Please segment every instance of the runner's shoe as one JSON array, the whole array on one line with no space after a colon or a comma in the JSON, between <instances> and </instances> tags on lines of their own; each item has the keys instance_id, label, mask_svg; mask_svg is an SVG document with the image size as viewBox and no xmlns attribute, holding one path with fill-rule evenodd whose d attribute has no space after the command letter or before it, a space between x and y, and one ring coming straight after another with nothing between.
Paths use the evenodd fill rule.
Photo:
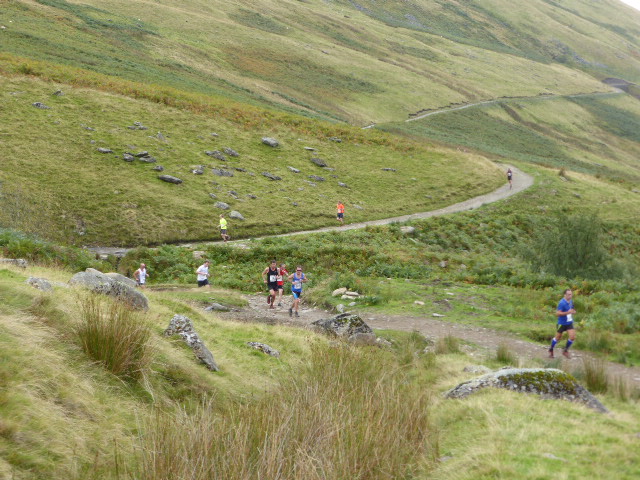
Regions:
<instances>
[{"instance_id":1,"label":"runner's shoe","mask_svg":"<svg viewBox=\"0 0 640 480\"><path fill-rule=\"evenodd\" d=\"M568 359L572 358L571 357L568 351L569 350L563 350L562 355Z\"/></svg>"},{"instance_id":2,"label":"runner's shoe","mask_svg":"<svg viewBox=\"0 0 640 480\"><path fill-rule=\"evenodd\" d=\"M267 304L270 304L271 302L271 295L269 294L267 298Z\"/></svg>"},{"instance_id":3,"label":"runner's shoe","mask_svg":"<svg viewBox=\"0 0 640 480\"><path fill-rule=\"evenodd\" d=\"M548 351L549 353L548 357L550 358L554 358L554 353L553 349L549 349Z\"/></svg>"},{"instance_id":4,"label":"runner's shoe","mask_svg":"<svg viewBox=\"0 0 640 480\"><path fill-rule=\"evenodd\" d=\"M299 314L297 310L295 313L296 318L297 317L299 317Z\"/></svg>"},{"instance_id":5,"label":"runner's shoe","mask_svg":"<svg viewBox=\"0 0 640 480\"><path fill-rule=\"evenodd\" d=\"M292 317L293 313L292 307L290 307L289 310L289 316Z\"/></svg>"},{"instance_id":6,"label":"runner's shoe","mask_svg":"<svg viewBox=\"0 0 640 480\"><path fill-rule=\"evenodd\" d=\"M282 303L280 302L276 305L279 307L283 306L282 305Z\"/></svg>"}]
</instances>

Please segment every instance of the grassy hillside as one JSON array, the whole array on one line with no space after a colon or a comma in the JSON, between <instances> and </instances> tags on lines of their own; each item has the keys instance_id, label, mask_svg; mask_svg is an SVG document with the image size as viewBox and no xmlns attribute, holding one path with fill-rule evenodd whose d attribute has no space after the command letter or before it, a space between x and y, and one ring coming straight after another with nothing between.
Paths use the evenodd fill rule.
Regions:
<instances>
[{"instance_id":1,"label":"grassy hillside","mask_svg":"<svg viewBox=\"0 0 640 480\"><path fill-rule=\"evenodd\" d=\"M0 477L20 479L89 479L170 478L186 472L185 459L192 458L188 472L195 478L206 478L205 464L227 478L263 475L277 467L285 470L282 478L299 478L286 459L296 459L296 469L307 469L304 478L316 478L319 464L324 478L365 475L369 478L394 478L400 470L409 478L481 478L506 474L524 478L540 478L552 470L555 475L633 478L637 454L634 445L638 415L637 402L609 393L598 397L614 413L607 417L580 406L499 391L488 391L463 401L443 400L441 393L469 377L462 367L480 362L496 368L503 363L469 346L474 358L461 353L453 340L435 353L420 353L428 344L421 335L383 332L395 345L389 349L353 349L330 345L324 338L300 329L223 321L201 311L203 292L148 292L152 309L136 321L150 324L152 362L139 380L121 379L90 358L82 349L75 329L85 321L83 307L90 297L58 286L53 294L44 294L25 284L27 274L65 283L70 273L31 266L27 271L0 269L0 293L4 296L0 313L0 374L4 388L0 392ZM219 374L207 371L179 341L160 336L173 313L188 314L221 368ZM263 341L281 352L279 360L247 347L246 341ZM212 291L215 300L231 303L242 302L232 292ZM549 424L563 425L563 435L549 435ZM578 462L572 459L588 454L592 462ZM392 476L388 475L388 465L395 465ZM568 421L566 407L573 412Z\"/></svg>"},{"instance_id":2,"label":"grassy hillside","mask_svg":"<svg viewBox=\"0 0 640 480\"><path fill-rule=\"evenodd\" d=\"M134 245L218 238L217 219L222 210L213 205L221 200L245 216L246 221L231 221L231 234L236 238L314 228L335 223L335 205L340 199L347 205L349 222L380 218L440 207L496 188L503 180L498 169L483 157L404 140L374 131L320 123L284 115L263 118L258 110L225 108L200 114L147 101L19 77L0 77L3 123L0 131L3 141L0 148L3 197L2 224L73 244ZM123 153L148 151L157 163L123 162ZM238 152L237 158L226 154L226 161L207 156L204 151L222 151L228 147ZM179 177L185 182L178 186L158 180L159 173ZM282 146L274 149L261 143L262 136L276 137ZM467 176L453 178L447 173L453 170L466 170ZM310 161L315 157L323 159L329 168L321 168ZM282 178L276 182L262 175L265 171ZM216 176L211 168L217 168L232 176ZM32 103L43 102L50 109L37 109ZM152 170L157 164L165 168L162 173ZM98 148L110 148L112 153L99 153ZM202 176L191 172L202 165ZM52 95L61 88L63 96ZM146 129L134 127L139 121ZM301 170L294 174L288 167Z\"/></svg>"},{"instance_id":3,"label":"grassy hillside","mask_svg":"<svg viewBox=\"0 0 640 480\"><path fill-rule=\"evenodd\" d=\"M551 2L440 2L433 0L414 2L355 2L291 1L230 2L189 0L177 7L173 1L146 2L143 12L138 5L118 1L14 0L4 3L0 21L6 28L3 33L3 51L12 56L42 60L54 65L69 65L127 79L297 111L320 117L359 123L395 121L422 109L506 96L534 96L542 94L608 91L598 80L615 75L637 83L640 59L638 12L619 3ZM12 66L0 63L5 71Z\"/></svg>"}]
</instances>

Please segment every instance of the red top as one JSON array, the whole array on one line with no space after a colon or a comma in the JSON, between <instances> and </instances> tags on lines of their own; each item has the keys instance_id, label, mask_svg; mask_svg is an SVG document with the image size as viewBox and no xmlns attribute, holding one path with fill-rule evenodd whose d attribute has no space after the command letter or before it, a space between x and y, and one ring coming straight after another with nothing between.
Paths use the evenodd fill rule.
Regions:
<instances>
[{"instance_id":1,"label":"red top","mask_svg":"<svg viewBox=\"0 0 640 480\"><path fill-rule=\"evenodd\" d=\"M342 203L338 203L337 205L337 209L338 213L344 213L344 209L345 209L344 205Z\"/></svg>"}]
</instances>

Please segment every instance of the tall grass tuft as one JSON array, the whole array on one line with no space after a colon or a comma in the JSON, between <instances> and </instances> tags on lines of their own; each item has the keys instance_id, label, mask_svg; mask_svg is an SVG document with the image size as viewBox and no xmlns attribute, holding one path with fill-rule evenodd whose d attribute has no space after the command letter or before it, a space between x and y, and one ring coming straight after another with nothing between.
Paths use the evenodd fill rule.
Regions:
<instances>
[{"instance_id":1,"label":"tall grass tuft","mask_svg":"<svg viewBox=\"0 0 640 480\"><path fill-rule=\"evenodd\" d=\"M501 363L507 365L518 366L518 358L516 354L511 350L509 348L505 343L501 343L498 347L496 351L496 360Z\"/></svg>"},{"instance_id":2,"label":"tall grass tuft","mask_svg":"<svg viewBox=\"0 0 640 480\"><path fill-rule=\"evenodd\" d=\"M81 319L76 328L76 332L80 340L83 350L92 358L103 365L114 374L124 379L131 380L136 380L141 378L147 370L151 360L151 348L150 343L151 329L141 314L133 310L124 303L94 295L83 297L80 303L81 307Z\"/></svg>"},{"instance_id":3,"label":"tall grass tuft","mask_svg":"<svg viewBox=\"0 0 640 480\"><path fill-rule=\"evenodd\" d=\"M213 400L203 405L192 415L180 410L178 415L161 413L147 426L145 436L141 438L142 450L138 478L144 480L187 478L191 480L268 478L273 479L328 479L373 478L380 479L413 478L427 470L437 455L438 437L428 420L429 398L425 390L410 386L402 369L398 369L392 353L373 349L356 349L349 347L330 348L316 345L312 349L309 365L301 375L292 375L281 381L279 387L261 400L219 406Z\"/></svg>"},{"instance_id":4,"label":"tall grass tuft","mask_svg":"<svg viewBox=\"0 0 640 480\"><path fill-rule=\"evenodd\" d=\"M608 391L609 387L609 378L607 372L606 364L604 360L597 358L584 357L582 365L584 378L584 381L588 390L593 393L604 393Z\"/></svg>"},{"instance_id":5,"label":"tall grass tuft","mask_svg":"<svg viewBox=\"0 0 640 480\"><path fill-rule=\"evenodd\" d=\"M447 336L439 338L436 343L435 350L435 354L441 354L460 353L460 344L459 339L448 334Z\"/></svg>"}]
</instances>

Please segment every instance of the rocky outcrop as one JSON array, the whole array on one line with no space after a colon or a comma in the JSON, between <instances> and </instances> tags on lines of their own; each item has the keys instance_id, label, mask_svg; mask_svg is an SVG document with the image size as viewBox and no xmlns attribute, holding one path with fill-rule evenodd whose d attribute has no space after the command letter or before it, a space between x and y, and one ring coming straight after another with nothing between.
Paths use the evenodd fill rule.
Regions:
<instances>
[{"instance_id":1,"label":"rocky outcrop","mask_svg":"<svg viewBox=\"0 0 640 480\"><path fill-rule=\"evenodd\" d=\"M220 371L216 363L212 354L199 337L193 326L192 322L187 316L175 314L170 321L168 328L164 332L165 336L179 335L187 345L191 347L196 357L210 370L215 371Z\"/></svg>"},{"instance_id":2,"label":"rocky outcrop","mask_svg":"<svg viewBox=\"0 0 640 480\"><path fill-rule=\"evenodd\" d=\"M608 411L594 396L578 383L574 377L559 369L530 368L526 369L512 368L506 368L462 383L445 393L445 398L465 398L481 389L489 387L502 388L522 393L536 394L549 399L563 399L583 404L602 413L608 413Z\"/></svg>"},{"instance_id":3,"label":"rocky outcrop","mask_svg":"<svg viewBox=\"0 0 640 480\"><path fill-rule=\"evenodd\" d=\"M26 282L28 284L32 286L37 289L44 291L51 291L54 289L53 288L51 284L48 280L41 278L33 277L29 277Z\"/></svg>"},{"instance_id":4,"label":"rocky outcrop","mask_svg":"<svg viewBox=\"0 0 640 480\"><path fill-rule=\"evenodd\" d=\"M276 358L280 358L280 353L276 350L269 346L263 343L257 342L247 342L247 345L251 346L251 347L261 351L266 354L272 356Z\"/></svg>"},{"instance_id":5,"label":"rocky outcrop","mask_svg":"<svg viewBox=\"0 0 640 480\"><path fill-rule=\"evenodd\" d=\"M97 270L88 267L84 272L77 273L70 279L69 284L76 285L89 289L93 292L111 296L130 305L133 309L139 309L148 310L148 301L145 295L133 287L116 280Z\"/></svg>"},{"instance_id":6,"label":"rocky outcrop","mask_svg":"<svg viewBox=\"0 0 640 480\"><path fill-rule=\"evenodd\" d=\"M356 314L343 313L330 318L318 320L312 323L312 326L321 331L330 335L344 339L357 344L375 344L376 337L371 328Z\"/></svg>"}]
</instances>

